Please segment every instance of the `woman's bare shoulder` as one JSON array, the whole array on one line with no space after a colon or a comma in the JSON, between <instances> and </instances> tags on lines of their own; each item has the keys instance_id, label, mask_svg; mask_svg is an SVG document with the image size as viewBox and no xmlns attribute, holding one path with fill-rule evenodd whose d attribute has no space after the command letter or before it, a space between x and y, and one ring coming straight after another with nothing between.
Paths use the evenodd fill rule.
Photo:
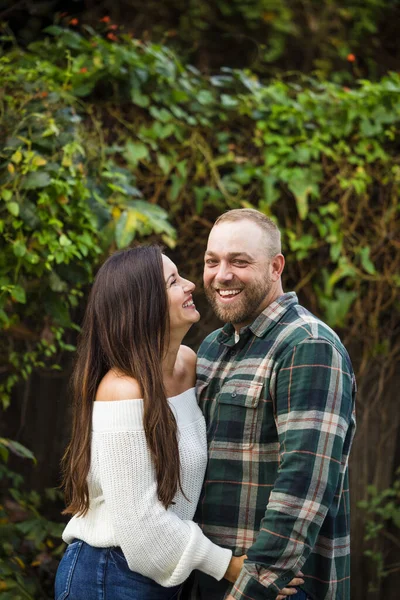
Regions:
<instances>
[{"instance_id":1,"label":"woman's bare shoulder","mask_svg":"<svg viewBox=\"0 0 400 600\"><path fill-rule=\"evenodd\" d=\"M120 375L110 370L102 379L98 387L96 395L96 401L114 401L132 399L142 399L142 393L139 385L136 379L124 375Z\"/></svg>"},{"instance_id":2,"label":"woman's bare shoulder","mask_svg":"<svg viewBox=\"0 0 400 600\"><path fill-rule=\"evenodd\" d=\"M186 381L186 385L191 386L195 386L196 376L196 363L197 355L192 349L187 346L181 344L179 351L179 357L182 368Z\"/></svg>"},{"instance_id":3,"label":"woman's bare shoulder","mask_svg":"<svg viewBox=\"0 0 400 600\"><path fill-rule=\"evenodd\" d=\"M183 360L189 364L195 367L196 363L197 356L195 352L189 347L185 345L181 345L179 351L179 353L182 359Z\"/></svg>"}]
</instances>

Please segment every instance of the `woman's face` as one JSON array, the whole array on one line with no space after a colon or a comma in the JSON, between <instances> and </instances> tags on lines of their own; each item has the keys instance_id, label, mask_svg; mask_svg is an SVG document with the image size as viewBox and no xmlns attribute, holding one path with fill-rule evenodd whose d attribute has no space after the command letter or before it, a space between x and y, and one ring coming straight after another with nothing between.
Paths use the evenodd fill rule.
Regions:
<instances>
[{"instance_id":1,"label":"woman's face","mask_svg":"<svg viewBox=\"0 0 400 600\"><path fill-rule=\"evenodd\" d=\"M193 323L195 323L200 319L200 315L195 306L193 301L192 294L195 288L194 284L179 275L176 265L167 257L162 255L164 276L169 304L169 310L170 326L171 330L186 327L187 330Z\"/></svg>"}]
</instances>

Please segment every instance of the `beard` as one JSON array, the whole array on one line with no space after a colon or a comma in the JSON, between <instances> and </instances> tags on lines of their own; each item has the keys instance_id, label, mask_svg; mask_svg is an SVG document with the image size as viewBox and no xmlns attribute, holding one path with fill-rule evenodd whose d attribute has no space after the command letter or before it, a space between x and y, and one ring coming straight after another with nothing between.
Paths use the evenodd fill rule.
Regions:
<instances>
[{"instance_id":1,"label":"beard","mask_svg":"<svg viewBox=\"0 0 400 600\"><path fill-rule=\"evenodd\" d=\"M223 305L219 300L219 295L212 285L205 286L205 294L217 317L224 322L233 324L250 323L260 314L257 311L263 301L269 293L272 287L272 282L268 274L262 279L249 283L244 286L242 282L230 282L229 286L225 286L218 289L240 289L242 290L232 305Z\"/></svg>"}]
</instances>

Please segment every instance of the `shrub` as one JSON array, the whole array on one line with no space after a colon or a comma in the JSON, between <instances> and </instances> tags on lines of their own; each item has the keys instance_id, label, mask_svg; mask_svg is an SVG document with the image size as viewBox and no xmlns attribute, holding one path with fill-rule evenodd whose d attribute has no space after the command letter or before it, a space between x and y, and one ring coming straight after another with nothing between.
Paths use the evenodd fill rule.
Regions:
<instances>
[{"instance_id":1,"label":"shrub","mask_svg":"<svg viewBox=\"0 0 400 600\"><path fill-rule=\"evenodd\" d=\"M23 478L7 466L10 452L19 457L34 460L32 453L16 441L0 438L0 483L8 486L8 492L2 499L0 510L0 593L2 600L45 600L53 597L54 578L60 555L65 547L60 538L63 528L63 524L50 521L39 512L42 500L36 491L23 491ZM47 498L53 501L60 492L56 490L46 490Z\"/></svg>"}]
</instances>

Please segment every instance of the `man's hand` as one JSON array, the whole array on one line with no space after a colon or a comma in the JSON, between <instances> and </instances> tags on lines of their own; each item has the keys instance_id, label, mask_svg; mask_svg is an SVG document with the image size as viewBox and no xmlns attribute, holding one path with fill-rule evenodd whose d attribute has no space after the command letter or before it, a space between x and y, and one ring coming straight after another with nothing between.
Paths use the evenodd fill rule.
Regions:
<instances>
[{"instance_id":1,"label":"man's hand","mask_svg":"<svg viewBox=\"0 0 400 600\"><path fill-rule=\"evenodd\" d=\"M288 583L287 587L283 588L280 593L276 598L276 600L285 600L288 596L295 595L298 590L294 587L289 586L298 586L304 583L304 580L302 579L303 573L299 572L297 576ZM232 595L229 595L226 600L235 600Z\"/></svg>"},{"instance_id":2,"label":"man's hand","mask_svg":"<svg viewBox=\"0 0 400 600\"><path fill-rule=\"evenodd\" d=\"M238 577L242 568L244 561L247 557L247 555L243 555L239 557L232 557L227 570L224 576L229 582L234 583Z\"/></svg>"}]
</instances>

